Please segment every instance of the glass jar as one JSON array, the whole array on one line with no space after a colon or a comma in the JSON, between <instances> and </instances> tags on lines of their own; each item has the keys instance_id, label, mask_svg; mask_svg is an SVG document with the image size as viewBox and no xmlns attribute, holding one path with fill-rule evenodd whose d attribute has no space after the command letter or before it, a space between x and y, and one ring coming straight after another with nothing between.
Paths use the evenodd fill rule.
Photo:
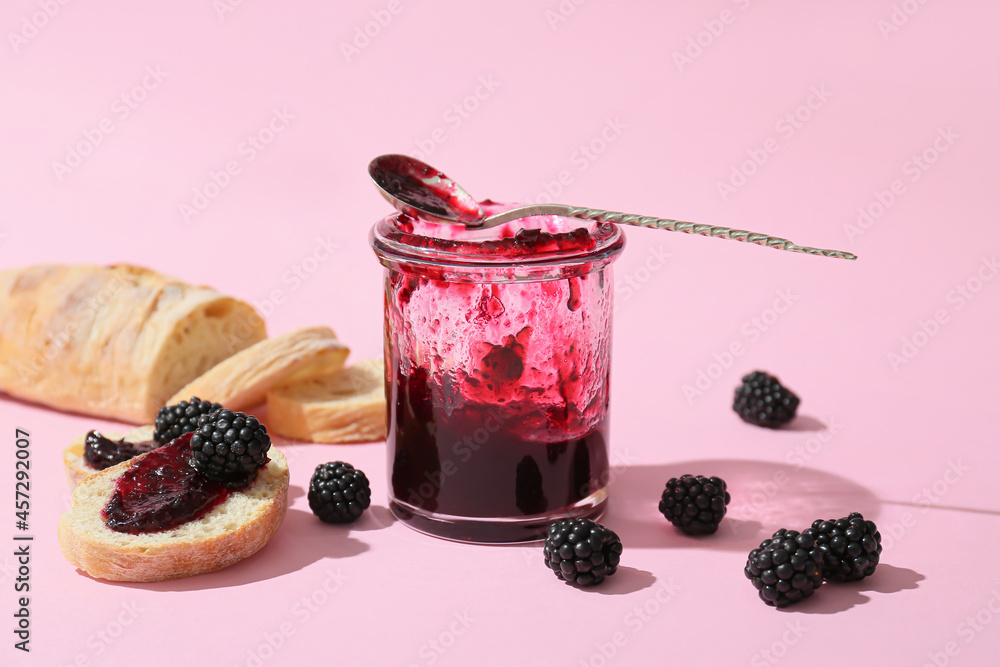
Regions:
<instances>
[{"instance_id":1,"label":"glass jar","mask_svg":"<svg viewBox=\"0 0 1000 667\"><path fill-rule=\"evenodd\" d=\"M482 543L522 542L543 538L551 521L569 517L599 517L606 504L609 466L608 419L613 287L612 263L624 246L624 235L615 225L538 215L484 230L467 230L463 226L423 222L398 213L377 222L369 238L385 272L385 366L389 424L387 443L390 507L397 518L417 530L449 539ZM509 207L486 201L482 205L489 215Z\"/></svg>"}]
</instances>

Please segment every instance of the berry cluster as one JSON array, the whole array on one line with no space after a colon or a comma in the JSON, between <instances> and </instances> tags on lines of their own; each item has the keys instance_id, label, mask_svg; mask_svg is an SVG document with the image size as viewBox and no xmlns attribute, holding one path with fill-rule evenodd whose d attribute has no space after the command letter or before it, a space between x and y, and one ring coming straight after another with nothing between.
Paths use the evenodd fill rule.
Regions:
<instances>
[{"instance_id":1,"label":"berry cluster","mask_svg":"<svg viewBox=\"0 0 1000 667\"><path fill-rule=\"evenodd\" d=\"M801 532L780 529L768 540L764 540L758 548L750 552L744 572L758 590L760 598L770 606L783 607L811 596L823 583L822 565L823 555L816 545L815 534L811 529Z\"/></svg>"},{"instance_id":2,"label":"berry cluster","mask_svg":"<svg viewBox=\"0 0 1000 667\"><path fill-rule=\"evenodd\" d=\"M235 489L245 488L256 478L258 470L267 464L267 455L271 442L266 430L256 417L226 409L199 416L197 426L191 438L191 445L194 466L209 478L226 484L228 488Z\"/></svg>"},{"instance_id":3,"label":"berry cluster","mask_svg":"<svg viewBox=\"0 0 1000 667\"><path fill-rule=\"evenodd\" d=\"M622 544L617 534L600 524L588 519L568 519L551 524L543 551L545 565L554 571L555 575L568 583L580 586L597 585L616 572L622 551Z\"/></svg>"},{"instance_id":4,"label":"berry cluster","mask_svg":"<svg viewBox=\"0 0 1000 667\"><path fill-rule=\"evenodd\" d=\"M824 576L827 580L839 582L858 581L872 574L877 566L882 549L881 536L874 522L865 520L861 513L854 513L837 520L816 520L811 527L816 534L818 546L823 553Z\"/></svg>"},{"instance_id":5,"label":"berry cluster","mask_svg":"<svg viewBox=\"0 0 1000 667\"><path fill-rule=\"evenodd\" d=\"M355 469L351 464L339 461L321 464L316 468L311 478L308 494L309 505L314 514L326 523L346 523L355 521L370 505L371 492L369 482L364 472Z\"/></svg>"},{"instance_id":6,"label":"berry cluster","mask_svg":"<svg viewBox=\"0 0 1000 667\"><path fill-rule=\"evenodd\" d=\"M881 537L874 523L865 520L860 513L853 513L848 516L834 521L816 520L809 529L800 532L781 529L749 554L744 573L758 591L761 598L768 605L783 607L809 597L820 587L824 580L838 582L857 581L873 574L881 552Z\"/></svg>"},{"instance_id":7,"label":"berry cluster","mask_svg":"<svg viewBox=\"0 0 1000 667\"><path fill-rule=\"evenodd\" d=\"M671 478L667 482L658 507L659 511L673 524L689 535L703 535L715 533L724 515L731 498L727 490L725 481L718 477L708 477L685 474L679 478Z\"/></svg>"},{"instance_id":8,"label":"berry cluster","mask_svg":"<svg viewBox=\"0 0 1000 667\"><path fill-rule=\"evenodd\" d=\"M195 431L198 427L198 421L200 417L222 409L222 405L208 401L204 401L195 396L188 401L183 401L160 409L155 420L154 440L162 445L186 433Z\"/></svg>"},{"instance_id":9,"label":"berry cluster","mask_svg":"<svg viewBox=\"0 0 1000 667\"><path fill-rule=\"evenodd\" d=\"M745 422L765 427L776 428L790 422L795 416L800 401L796 395L781 385L777 378L760 371L755 371L742 378L742 385L735 390L733 408Z\"/></svg>"}]
</instances>

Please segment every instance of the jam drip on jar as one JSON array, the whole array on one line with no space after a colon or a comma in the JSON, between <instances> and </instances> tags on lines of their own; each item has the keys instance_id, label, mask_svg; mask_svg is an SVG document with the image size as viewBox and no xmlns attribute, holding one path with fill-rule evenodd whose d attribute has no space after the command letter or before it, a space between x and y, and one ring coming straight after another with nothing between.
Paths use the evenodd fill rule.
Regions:
<instances>
[{"instance_id":1,"label":"jam drip on jar","mask_svg":"<svg viewBox=\"0 0 1000 667\"><path fill-rule=\"evenodd\" d=\"M191 433L182 436L163 446L151 451L131 465L117 481L113 495L103 512L108 527L117 532L136 534L157 532L172 529L186 522L202 518L229 496L224 484L209 479L192 465Z\"/></svg>"}]
</instances>

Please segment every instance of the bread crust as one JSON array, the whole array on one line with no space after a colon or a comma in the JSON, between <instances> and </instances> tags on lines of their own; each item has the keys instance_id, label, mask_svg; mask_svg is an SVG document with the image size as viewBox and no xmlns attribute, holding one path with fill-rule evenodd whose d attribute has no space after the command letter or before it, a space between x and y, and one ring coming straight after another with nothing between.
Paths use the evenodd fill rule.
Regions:
<instances>
[{"instance_id":1,"label":"bread crust","mask_svg":"<svg viewBox=\"0 0 1000 667\"><path fill-rule=\"evenodd\" d=\"M166 403L172 405L195 396L201 399L218 403L232 410L244 410L263 403L267 392L276 386L334 372L342 367L350 350L338 340L335 333L327 326L303 328L258 342L223 361L179 390Z\"/></svg>"},{"instance_id":2,"label":"bread crust","mask_svg":"<svg viewBox=\"0 0 1000 667\"><path fill-rule=\"evenodd\" d=\"M269 430L286 437L314 442L339 444L371 442L385 439L387 422L383 362L381 358L365 360L335 373L300 381L271 391L267 394L268 412L267 422Z\"/></svg>"},{"instance_id":3,"label":"bread crust","mask_svg":"<svg viewBox=\"0 0 1000 667\"><path fill-rule=\"evenodd\" d=\"M50 264L0 272L0 389L11 395L61 409L134 423L150 423L166 399L180 387L229 356L267 337L263 320L249 304L204 287L196 287L148 269L130 265L102 266Z\"/></svg>"},{"instance_id":4,"label":"bread crust","mask_svg":"<svg viewBox=\"0 0 1000 667\"><path fill-rule=\"evenodd\" d=\"M113 493L116 480L136 461L146 454L83 478L73 495L70 508L59 520L57 536L66 560L92 577L111 581L152 582L176 579L219 570L254 554L274 536L283 521L287 507L288 473L287 461L280 451L273 448L269 452L270 461L248 489L231 493L225 501L200 520L189 522L168 531L137 535L114 532L105 525L101 512Z\"/></svg>"}]
</instances>

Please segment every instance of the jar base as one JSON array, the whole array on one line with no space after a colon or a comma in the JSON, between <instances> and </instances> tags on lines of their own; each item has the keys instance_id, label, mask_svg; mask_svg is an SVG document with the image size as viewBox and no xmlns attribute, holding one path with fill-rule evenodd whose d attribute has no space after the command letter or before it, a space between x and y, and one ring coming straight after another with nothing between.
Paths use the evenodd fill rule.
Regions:
<instances>
[{"instance_id":1,"label":"jar base","mask_svg":"<svg viewBox=\"0 0 1000 667\"><path fill-rule=\"evenodd\" d=\"M539 542L545 539L551 523L568 518L585 518L596 520L602 516L607 506L607 489L601 489L574 504L558 511L524 517L470 517L446 515L430 512L395 499L390 499L389 508L395 517L412 529L431 536L453 541L476 544L510 544Z\"/></svg>"}]
</instances>

